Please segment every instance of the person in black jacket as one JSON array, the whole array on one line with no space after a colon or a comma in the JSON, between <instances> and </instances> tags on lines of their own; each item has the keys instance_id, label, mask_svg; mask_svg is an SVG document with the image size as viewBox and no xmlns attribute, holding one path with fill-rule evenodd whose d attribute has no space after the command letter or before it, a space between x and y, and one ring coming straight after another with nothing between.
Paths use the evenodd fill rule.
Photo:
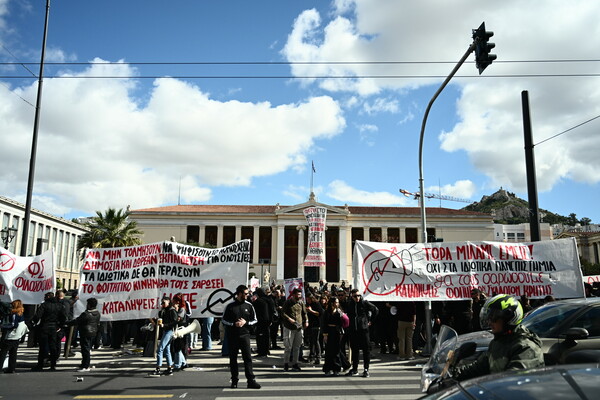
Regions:
<instances>
[{"instance_id":1,"label":"person in black jacket","mask_svg":"<svg viewBox=\"0 0 600 400\"><path fill-rule=\"evenodd\" d=\"M256 331L257 357L267 357L270 353L269 349L270 339L270 327L274 317L275 309L275 304L269 296L267 296L262 288L257 288L255 291L256 299L253 303L257 318Z\"/></svg>"},{"instance_id":2,"label":"person in black jacket","mask_svg":"<svg viewBox=\"0 0 600 400\"><path fill-rule=\"evenodd\" d=\"M55 372L58 355L58 334L58 330L66 323L66 312L64 307L56 301L55 297L53 292L47 292L44 297L45 302L40 305L31 322L34 326L38 324L39 344L38 361L36 366L32 368L32 371L43 371L44 360L49 354L50 362L50 370Z\"/></svg>"},{"instance_id":3,"label":"person in black jacket","mask_svg":"<svg viewBox=\"0 0 600 400\"><path fill-rule=\"evenodd\" d=\"M163 353L166 358L167 364L167 369L163 374L167 376L173 374L173 362L170 347L170 343L175 329L177 325L178 316L176 311L171 304L171 298L167 296L164 296L161 301L161 308L158 313L158 317L156 321L157 329L161 329L162 336L157 347L156 358L156 367L152 375L157 376L161 376L161 368L163 360Z\"/></svg>"},{"instance_id":4,"label":"person in black jacket","mask_svg":"<svg viewBox=\"0 0 600 400\"><path fill-rule=\"evenodd\" d=\"M377 307L368 301L363 299L357 288L351 290L351 298L346 304L345 310L349 318L350 322L348 330L349 339L352 352L352 369L345 375L350 376L358 376L359 351L362 350L364 361L364 368L363 377L369 377L370 353L370 347L369 328L372 320L377 316L378 312Z\"/></svg>"},{"instance_id":5,"label":"person in black jacket","mask_svg":"<svg viewBox=\"0 0 600 400\"><path fill-rule=\"evenodd\" d=\"M249 293L247 286L243 285L239 285L236 289L234 301L227 305L222 318L222 322L226 330L227 340L229 347L229 362L231 377L231 388L237 388L237 384L239 379L239 369L237 361L237 357L240 350L242 354L246 379L247 379L247 388L260 389L261 385L256 382L252 367L252 361L250 343L250 331L249 327L257 323L256 315L253 305L246 300Z\"/></svg>"},{"instance_id":6,"label":"person in black jacket","mask_svg":"<svg viewBox=\"0 0 600 400\"><path fill-rule=\"evenodd\" d=\"M67 326L77 325L79 331L82 359L78 372L89 372L90 370L91 350L94 338L95 338L98 332L100 323L100 313L96 308L98 303L97 299L92 297L87 299L86 306L86 310L79 315L76 319L67 322Z\"/></svg>"}]
</instances>

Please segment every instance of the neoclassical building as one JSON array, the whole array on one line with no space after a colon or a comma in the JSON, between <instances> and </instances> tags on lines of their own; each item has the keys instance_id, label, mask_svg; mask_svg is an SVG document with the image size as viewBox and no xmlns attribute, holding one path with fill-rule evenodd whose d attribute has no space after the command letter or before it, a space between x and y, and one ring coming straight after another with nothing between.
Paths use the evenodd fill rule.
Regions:
<instances>
[{"instance_id":1,"label":"neoclassical building","mask_svg":"<svg viewBox=\"0 0 600 400\"><path fill-rule=\"evenodd\" d=\"M86 232L87 228L80 224L50 214L33 208L31 213L26 252L27 255L40 254L50 248L55 249L55 263L56 276L64 289L78 289L79 269L79 256L77 250L77 242L82 234ZM9 232L12 237L6 244L8 249L14 254L20 254L25 212L25 205L8 198L0 196L0 216L2 231Z\"/></svg>"},{"instance_id":2,"label":"neoclassical building","mask_svg":"<svg viewBox=\"0 0 600 400\"><path fill-rule=\"evenodd\" d=\"M416 207L383 207L335 206L319 203L312 196L307 202L291 206L271 205L180 205L131 210L130 218L138 223L138 227L144 232L142 240L145 244L167 240L173 237L178 242L221 247L246 238L252 241L250 272L254 272L258 276L264 276L267 271L272 279L279 281L285 278L303 277L306 281L317 282L320 276L330 282L353 281L352 260L353 245L356 240L396 243L417 243L420 237L420 209ZM433 207L427 209L427 231L429 240L448 241L494 241L494 227L491 215L467 211ZM327 208L325 244L326 266L320 272L318 267L303 267L307 241L307 222L303 214L305 208L315 206Z\"/></svg>"}]
</instances>

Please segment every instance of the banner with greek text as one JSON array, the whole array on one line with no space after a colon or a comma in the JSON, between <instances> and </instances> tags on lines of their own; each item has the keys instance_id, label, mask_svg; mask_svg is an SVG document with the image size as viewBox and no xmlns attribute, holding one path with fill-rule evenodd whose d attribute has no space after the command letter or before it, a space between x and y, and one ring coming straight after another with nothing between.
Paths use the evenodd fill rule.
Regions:
<instances>
[{"instance_id":1,"label":"banner with greek text","mask_svg":"<svg viewBox=\"0 0 600 400\"><path fill-rule=\"evenodd\" d=\"M549 295L559 298L582 297L584 293L582 276L575 238L526 243L473 242L398 244L356 241L354 252L353 265L356 276L357 288L364 294L364 298L373 301L434 300L452 300L469 299L472 288L479 288L487 295L498 294L525 295L531 298L542 298Z\"/></svg>"},{"instance_id":2,"label":"banner with greek text","mask_svg":"<svg viewBox=\"0 0 600 400\"><path fill-rule=\"evenodd\" d=\"M44 294L48 292L54 292L56 289L56 281L54 267L54 254L53 250L48 250L41 255L25 257L21 257L17 256L5 249L0 249L0 301L8 302L19 299L25 304L41 304L44 300Z\"/></svg>"},{"instance_id":3,"label":"banner with greek text","mask_svg":"<svg viewBox=\"0 0 600 400\"><path fill-rule=\"evenodd\" d=\"M583 276L584 283L588 283L592 285L597 282L598 283L600 283L600 275L590 275L588 276Z\"/></svg>"},{"instance_id":4,"label":"banner with greek text","mask_svg":"<svg viewBox=\"0 0 600 400\"><path fill-rule=\"evenodd\" d=\"M171 297L180 292L189 303L193 317L210 316L221 316L226 304L232 300L236 287L247 282L250 253L250 240L243 240L222 248L210 249L186 245L168 241L129 247L104 249L87 249L80 277L81 283L79 293L80 300L76 304L76 315L84 311L87 298L94 297L98 299L98 309L101 313L102 319L108 321L134 319L144 319L156 316L160 303L160 299L165 295Z\"/></svg>"},{"instance_id":5,"label":"banner with greek text","mask_svg":"<svg viewBox=\"0 0 600 400\"><path fill-rule=\"evenodd\" d=\"M307 207L303 212L309 226L308 235L307 251L303 266L312 266L321 267L326 265L325 250L325 240L326 218L327 209L324 207Z\"/></svg>"}]
</instances>

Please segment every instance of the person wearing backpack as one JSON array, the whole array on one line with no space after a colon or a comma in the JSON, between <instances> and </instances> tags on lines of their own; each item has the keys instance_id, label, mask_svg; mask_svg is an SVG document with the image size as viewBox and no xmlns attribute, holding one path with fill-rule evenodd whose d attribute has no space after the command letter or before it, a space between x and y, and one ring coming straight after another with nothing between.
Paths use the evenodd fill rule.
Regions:
<instances>
[{"instance_id":1,"label":"person wearing backpack","mask_svg":"<svg viewBox=\"0 0 600 400\"><path fill-rule=\"evenodd\" d=\"M81 348L82 360L78 372L90 372L91 350L94 339L99 331L101 313L96 309L98 302L96 298L91 297L87 299L86 306L86 310L80 314L80 316L73 320L68 321L66 324L68 326L77 325L79 331Z\"/></svg>"},{"instance_id":2,"label":"person wearing backpack","mask_svg":"<svg viewBox=\"0 0 600 400\"><path fill-rule=\"evenodd\" d=\"M2 339L0 345L0 367L3 366L7 355L9 356L8 368L4 370L4 373L15 373L17 351L20 339L28 332L28 328L24 320L24 308L21 300L15 300L10 303L11 309L9 313L2 320Z\"/></svg>"},{"instance_id":3,"label":"person wearing backpack","mask_svg":"<svg viewBox=\"0 0 600 400\"><path fill-rule=\"evenodd\" d=\"M33 326L38 324L39 344L38 361L36 366L32 368L32 371L42 371L45 358L50 357L50 370L55 372L58 356L58 344L57 346L58 336L57 332L61 326L63 326L67 319L66 315L65 308L57 302L55 297L54 292L47 292L44 297L45 302L40 305L31 321Z\"/></svg>"}]
</instances>

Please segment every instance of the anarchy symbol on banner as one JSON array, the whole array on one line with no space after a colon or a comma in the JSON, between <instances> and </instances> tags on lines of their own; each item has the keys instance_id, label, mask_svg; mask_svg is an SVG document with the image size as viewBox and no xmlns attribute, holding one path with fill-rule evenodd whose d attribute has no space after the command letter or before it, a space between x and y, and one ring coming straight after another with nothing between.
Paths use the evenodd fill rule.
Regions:
<instances>
[{"instance_id":1,"label":"anarchy symbol on banner","mask_svg":"<svg viewBox=\"0 0 600 400\"><path fill-rule=\"evenodd\" d=\"M396 284L400 285L404 284L406 277L412 275L413 271L413 256L410 251L406 249L397 252L396 246L389 249L383 249L375 250L370 253L364 258L362 272L363 283L365 281L365 292L369 292L378 295L386 295L396 290L393 285L387 293L378 293L371 288L371 285L381 280L384 274L395 274L400 275Z\"/></svg>"},{"instance_id":2,"label":"anarchy symbol on banner","mask_svg":"<svg viewBox=\"0 0 600 400\"><path fill-rule=\"evenodd\" d=\"M1 253L0 256L0 272L7 272L11 270L15 265L16 264L16 260L14 257L7 253Z\"/></svg>"},{"instance_id":3,"label":"anarchy symbol on banner","mask_svg":"<svg viewBox=\"0 0 600 400\"><path fill-rule=\"evenodd\" d=\"M223 315L222 311L221 313L213 311L213 307L220 304L225 304L229 302L234 297L234 293L225 288L221 288L214 291L210 294L208 298L206 307L201 311L203 315L206 311L218 317Z\"/></svg>"}]
</instances>

